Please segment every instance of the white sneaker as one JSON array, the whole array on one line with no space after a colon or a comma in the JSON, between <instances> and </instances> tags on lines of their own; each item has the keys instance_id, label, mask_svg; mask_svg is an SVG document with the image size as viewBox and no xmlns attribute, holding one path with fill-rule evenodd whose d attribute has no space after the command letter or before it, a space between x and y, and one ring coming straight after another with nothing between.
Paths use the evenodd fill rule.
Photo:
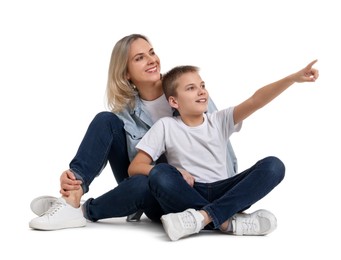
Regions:
<instances>
[{"instance_id":1,"label":"white sneaker","mask_svg":"<svg viewBox=\"0 0 341 260\"><path fill-rule=\"evenodd\" d=\"M174 241L186 236L188 236L197 233L202 229L204 225L203 223L204 219L203 215L194 209L187 209L186 211L178 213L172 213L162 216L161 219L164 228L167 234L172 241Z\"/></svg>"},{"instance_id":2,"label":"white sneaker","mask_svg":"<svg viewBox=\"0 0 341 260\"><path fill-rule=\"evenodd\" d=\"M52 196L41 196L32 200L30 204L30 209L31 207L32 212L38 216L40 216L44 213L51 207L53 203L57 201L57 198Z\"/></svg>"},{"instance_id":3,"label":"white sneaker","mask_svg":"<svg viewBox=\"0 0 341 260\"><path fill-rule=\"evenodd\" d=\"M238 235L254 235L259 236L268 234L275 230L277 226L277 221L275 216L271 212L262 209L249 214L240 213L236 214L231 218L232 222L233 234Z\"/></svg>"},{"instance_id":4,"label":"white sneaker","mask_svg":"<svg viewBox=\"0 0 341 260\"><path fill-rule=\"evenodd\" d=\"M66 202L63 198L58 198L53 204L45 213L39 217L32 219L29 223L29 227L33 229L44 230L56 230L60 229L71 228L82 227L86 225L86 220L83 215L81 207L75 208L68 204Z\"/></svg>"}]
</instances>

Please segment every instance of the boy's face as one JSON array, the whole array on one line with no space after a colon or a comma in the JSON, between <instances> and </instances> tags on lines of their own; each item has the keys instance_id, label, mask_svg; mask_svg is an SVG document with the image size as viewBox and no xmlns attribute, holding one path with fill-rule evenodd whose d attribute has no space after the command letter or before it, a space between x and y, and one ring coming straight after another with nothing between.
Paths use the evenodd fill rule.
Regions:
<instances>
[{"instance_id":1,"label":"boy's face","mask_svg":"<svg viewBox=\"0 0 341 260\"><path fill-rule=\"evenodd\" d=\"M208 110L208 99L209 95L205 87L205 83L197 72L189 72L184 74L177 80L178 86L176 90L177 95L170 98L170 102L171 106L177 109L182 116L194 116L201 115Z\"/></svg>"}]
</instances>

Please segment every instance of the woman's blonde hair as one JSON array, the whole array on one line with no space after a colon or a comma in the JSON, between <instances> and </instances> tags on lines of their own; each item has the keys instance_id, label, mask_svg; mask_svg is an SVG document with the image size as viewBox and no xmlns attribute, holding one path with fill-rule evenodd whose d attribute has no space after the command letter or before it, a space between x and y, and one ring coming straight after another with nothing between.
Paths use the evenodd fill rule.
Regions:
<instances>
[{"instance_id":1,"label":"woman's blonde hair","mask_svg":"<svg viewBox=\"0 0 341 260\"><path fill-rule=\"evenodd\" d=\"M107 104L109 109L113 112L119 112L123 110L126 106L134 107L135 103L135 97L137 94L136 87L126 78L128 61L129 55L129 51L132 43L136 40L140 38L145 40L150 43L146 36L139 34L132 34L127 36L126 36L117 42L114 47L111 56L108 74L108 79L106 91L107 97Z\"/></svg>"}]
</instances>

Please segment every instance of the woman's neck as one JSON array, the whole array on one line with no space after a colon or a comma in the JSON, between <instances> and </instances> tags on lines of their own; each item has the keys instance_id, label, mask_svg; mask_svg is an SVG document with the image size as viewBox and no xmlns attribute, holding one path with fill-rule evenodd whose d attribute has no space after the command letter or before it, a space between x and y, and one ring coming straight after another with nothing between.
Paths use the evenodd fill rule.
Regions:
<instances>
[{"instance_id":1,"label":"woman's neck","mask_svg":"<svg viewBox=\"0 0 341 260\"><path fill-rule=\"evenodd\" d=\"M159 81L153 85L147 86L142 87L144 88L138 88L139 95L141 99L145 100L150 101L154 100L160 97L163 93L162 84L161 86L161 81Z\"/></svg>"}]
</instances>

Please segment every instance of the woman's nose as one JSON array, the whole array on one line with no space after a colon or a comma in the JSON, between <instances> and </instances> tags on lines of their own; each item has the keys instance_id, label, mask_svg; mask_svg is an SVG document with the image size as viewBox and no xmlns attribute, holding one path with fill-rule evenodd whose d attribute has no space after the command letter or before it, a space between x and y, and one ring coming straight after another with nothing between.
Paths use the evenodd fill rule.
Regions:
<instances>
[{"instance_id":1,"label":"woman's nose","mask_svg":"<svg viewBox=\"0 0 341 260\"><path fill-rule=\"evenodd\" d=\"M151 55L148 55L148 63L151 64L149 63L154 63L156 61L156 57Z\"/></svg>"}]
</instances>

